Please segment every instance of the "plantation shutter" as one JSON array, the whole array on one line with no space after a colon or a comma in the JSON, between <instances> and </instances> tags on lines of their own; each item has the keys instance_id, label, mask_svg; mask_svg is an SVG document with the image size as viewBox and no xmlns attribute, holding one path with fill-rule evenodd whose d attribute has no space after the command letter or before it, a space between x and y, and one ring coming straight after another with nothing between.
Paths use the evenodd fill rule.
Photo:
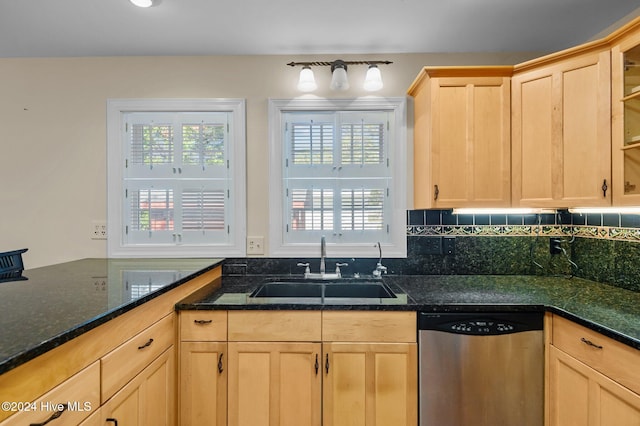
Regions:
<instances>
[{"instance_id":1,"label":"plantation shutter","mask_svg":"<svg viewBox=\"0 0 640 426\"><path fill-rule=\"evenodd\" d=\"M388 152L389 116L388 112L366 111L333 111L316 113L298 112L285 113L285 153L283 174L285 193L285 241L290 242L316 242L322 234L330 241L353 242L388 241L391 175Z\"/></svg>"},{"instance_id":2,"label":"plantation shutter","mask_svg":"<svg viewBox=\"0 0 640 426\"><path fill-rule=\"evenodd\" d=\"M126 132L128 147L125 161L124 184L124 207L125 239L128 244L211 244L228 243L232 201L230 188L231 176L229 153L229 138L230 114L225 112L198 113L184 112L161 112L157 113L130 113L126 115Z\"/></svg>"}]
</instances>

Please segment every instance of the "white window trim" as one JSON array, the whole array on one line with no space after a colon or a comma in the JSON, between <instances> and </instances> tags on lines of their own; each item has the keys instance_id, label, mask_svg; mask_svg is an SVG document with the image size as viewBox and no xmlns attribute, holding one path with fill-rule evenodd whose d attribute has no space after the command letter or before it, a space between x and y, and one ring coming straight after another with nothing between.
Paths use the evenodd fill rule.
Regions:
<instances>
[{"instance_id":1,"label":"white window trim","mask_svg":"<svg viewBox=\"0 0 640 426\"><path fill-rule=\"evenodd\" d=\"M109 257L117 258L128 257L155 257L159 258L176 257L242 257L246 255L246 149L245 100L232 98L217 99L107 99L107 252ZM233 138L230 142L230 154L233 161L233 203L234 228L231 232L232 236L228 244L204 245L148 246L127 246L123 244L122 196L124 169L123 155L124 149L122 137L124 126L124 114L134 112L194 112L230 112L233 116Z\"/></svg>"},{"instance_id":2,"label":"white window trim","mask_svg":"<svg viewBox=\"0 0 640 426\"><path fill-rule=\"evenodd\" d=\"M406 98L391 98L325 99L269 99L269 106L269 189L269 241L269 256L274 257L320 257L320 239L317 243L284 243L283 201L283 151L282 140L283 113L292 111L385 110L395 114L395 126L393 136L393 157L397 163L393 165L393 184L395 189L392 193L391 222L393 224L389 242L382 244L383 256L401 258L407 256L406 223L406 166L407 145L406 112ZM327 257L378 257L379 252L375 241L364 243L327 244Z\"/></svg>"}]
</instances>

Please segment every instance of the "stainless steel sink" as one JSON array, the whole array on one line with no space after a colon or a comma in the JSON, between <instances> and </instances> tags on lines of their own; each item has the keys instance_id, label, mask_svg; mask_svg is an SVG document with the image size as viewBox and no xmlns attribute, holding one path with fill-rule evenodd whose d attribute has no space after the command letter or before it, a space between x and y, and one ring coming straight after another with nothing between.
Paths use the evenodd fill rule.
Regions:
<instances>
[{"instance_id":1,"label":"stainless steel sink","mask_svg":"<svg viewBox=\"0 0 640 426\"><path fill-rule=\"evenodd\" d=\"M350 301L366 299L391 299L396 297L393 291L380 280L368 280L346 279L345 280L325 281L302 280L298 281L272 281L264 283L249 295L249 299L263 303L320 303L324 300L327 303L339 301L346 303Z\"/></svg>"}]
</instances>

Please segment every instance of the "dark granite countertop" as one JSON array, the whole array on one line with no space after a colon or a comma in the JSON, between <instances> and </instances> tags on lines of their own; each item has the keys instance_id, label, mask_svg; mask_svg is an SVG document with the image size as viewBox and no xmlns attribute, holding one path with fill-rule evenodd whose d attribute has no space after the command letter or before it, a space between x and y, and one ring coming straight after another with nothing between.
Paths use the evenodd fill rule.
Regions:
<instances>
[{"instance_id":1,"label":"dark granite countertop","mask_svg":"<svg viewBox=\"0 0 640 426\"><path fill-rule=\"evenodd\" d=\"M568 318L640 350L640 293L582 279L557 276L542 277L538 276L446 275L422 275L418 276L388 275L383 280L397 293L401 295L401 300L391 303L356 304L290 303L257 304L247 300L247 294L254 290L266 277L247 275L243 276L226 276L222 278L222 287L213 293L187 298L177 305L178 309L354 309L437 311L490 311L547 310Z\"/></svg>"},{"instance_id":2,"label":"dark granite countertop","mask_svg":"<svg viewBox=\"0 0 640 426\"><path fill-rule=\"evenodd\" d=\"M222 259L84 259L25 271L21 280L0 282L0 374L5 372L69 340L162 294L218 265Z\"/></svg>"}]
</instances>

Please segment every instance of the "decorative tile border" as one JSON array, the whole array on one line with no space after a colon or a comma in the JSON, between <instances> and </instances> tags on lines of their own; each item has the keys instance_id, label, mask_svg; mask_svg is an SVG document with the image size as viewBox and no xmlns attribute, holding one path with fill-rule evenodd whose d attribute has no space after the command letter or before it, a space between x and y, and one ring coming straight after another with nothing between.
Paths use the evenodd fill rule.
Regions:
<instances>
[{"instance_id":1,"label":"decorative tile border","mask_svg":"<svg viewBox=\"0 0 640 426\"><path fill-rule=\"evenodd\" d=\"M407 225L407 236L490 236L494 237L517 236L541 236L576 237L615 240L621 241L640 242L640 228L630 228L599 226L572 225L451 225Z\"/></svg>"}]
</instances>

